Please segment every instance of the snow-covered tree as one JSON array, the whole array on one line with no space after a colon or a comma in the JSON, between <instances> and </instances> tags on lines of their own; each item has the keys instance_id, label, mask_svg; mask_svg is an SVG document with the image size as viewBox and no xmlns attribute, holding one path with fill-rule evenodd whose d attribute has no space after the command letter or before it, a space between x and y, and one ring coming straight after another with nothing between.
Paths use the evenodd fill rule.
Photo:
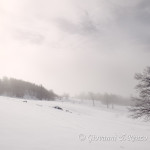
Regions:
<instances>
[{"instance_id":1,"label":"snow-covered tree","mask_svg":"<svg viewBox=\"0 0 150 150\"><path fill-rule=\"evenodd\" d=\"M134 104L130 109L130 110L132 113L131 117L132 116L134 118L144 117L144 119L149 120L150 118L150 67L146 67L148 68L144 69L143 73L139 73L135 74L135 79L138 80L138 83L136 87L135 87L138 93L138 97L133 97L134 103Z\"/></svg>"}]
</instances>

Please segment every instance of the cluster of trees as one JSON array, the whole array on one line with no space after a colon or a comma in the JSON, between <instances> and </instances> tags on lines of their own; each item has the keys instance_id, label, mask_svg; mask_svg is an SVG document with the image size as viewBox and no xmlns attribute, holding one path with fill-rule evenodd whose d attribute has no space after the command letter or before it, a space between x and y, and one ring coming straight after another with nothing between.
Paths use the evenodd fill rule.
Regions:
<instances>
[{"instance_id":1,"label":"cluster of trees","mask_svg":"<svg viewBox=\"0 0 150 150\"><path fill-rule=\"evenodd\" d=\"M106 105L107 107L108 109L111 104L111 107L113 107L113 105L122 105L127 106L131 104L131 102L130 98L125 98L121 96L118 95L105 93L106 94L97 93L89 92L87 93L82 93L78 95L76 95L76 98L84 100L92 100L93 106L94 106L96 101L100 101L101 103Z\"/></svg>"},{"instance_id":2,"label":"cluster of trees","mask_svg":"<svg viewBox=\"0 0 150 150\"><path fill-rule=\"evenodd\" d=\"M137 73L135 74L135 78L138 82L138 83L135 88L138 94L136 97L132 97L131 99L125 98L122 97L117 95L111 94L107 94L93 93L91 92L87 93L83 93L76 96L76 98L82 99L87 100L85 99L92 100L93 106L95 105L96 100L101 101L101 103L106 104L108 108L110 104L113 107L114 104L122 105L126 105L129 106L130 104L129 110L131 113L131 117L134 118L141 118L141 117L145 119L146 121L150 121L150 67L146 67L142 73Z\"/></svg>"},{"instance_id":3,"label":"cluster of trees","mask_svg":"<svg viewBox=\"0 0 150 150\"><path fill-rule=\"evenodd\" d=\"M57 96L52 90L48 90L41 85L37 85L32 83L21 80L16 80L18 79L4 77L3 79L0 79L0 95L3 95L11 97L24 98L30 99L47 100L54 100Z\"/></svg>"},{"instance_id":4,"label":"cluster of trees","mask_svg":"<svg viewBox=\"0 0 150 150\"><path fill-rule=\"evenodd\" d=\"M148 120L150 119L150 67L148 67L142 72L144 73L138 73L135 75L135 79L139 82L136 87L136 89L139 95L137 97L133 97L133 103L130 98L125 98L118 95L110 94L104 93L106 94L94 93L90 92L86 93L82 93L78 95L74 97L83 100L92 100L93 106L94 106L96 101L99 101L107 106L108 109L110 105L111 105L113 109L114 104L119 105L127 105L125 106L133 105L128 109L132 112L131 116L134 118L145 117L147 121ZM18 79L4 77L3 79L0 79L0 95L14 97L31 99L46 100L53 100L56 98L69 98L69 94L65 94L61 97L55 94L52 90L48 90L41 85L37 85L32 83L21 80L16 80Z\"/></svg>"}]
</instances>

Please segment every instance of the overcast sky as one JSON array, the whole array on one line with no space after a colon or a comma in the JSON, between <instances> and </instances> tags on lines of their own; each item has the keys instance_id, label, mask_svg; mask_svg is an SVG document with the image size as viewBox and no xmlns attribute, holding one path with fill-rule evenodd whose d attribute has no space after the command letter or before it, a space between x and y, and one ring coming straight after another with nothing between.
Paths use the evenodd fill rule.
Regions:
<instances>
[{"instance_id":1,"label":"overcast sky","mask_svg":"<svg viewBox=\"0 0 150 150\"><path fill-rule=\"evenodd\" d=\"M145 67L150 65L150 0L0 0L0 77L7 76L21 79L39 84L43 84L47 89L52 89L59 94L66 92L73 94L85 91L86 92L90 91L103 93L105 92L129 96L134 93L134 87L136 83L134 79L134 74L137 72L142 72Z\"/></svg>"}]
</instances>

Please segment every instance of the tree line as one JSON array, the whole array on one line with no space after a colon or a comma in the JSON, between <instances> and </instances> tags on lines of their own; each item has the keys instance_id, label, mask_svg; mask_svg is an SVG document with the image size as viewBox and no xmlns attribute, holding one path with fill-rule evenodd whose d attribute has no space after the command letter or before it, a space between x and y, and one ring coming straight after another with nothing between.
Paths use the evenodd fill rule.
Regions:
<instances>
[{"instance_id":1,"label":"tree line","mask_svg":"<svg viewBox=\"0 0 150 150\"><path fill-rule=\"evenodd\" d=\"M28 82L21 80L20 80L13 78L9 78L5 77L2 79L0 79L0 95L12 97L23 98L30 99L47 100L54 100L57 96L58 98L57 94L55 94L52 90L48 90L44 87L42 86L44 85L37 85L33 83Z\"/></svg>"},{"instance_id":2,"label":"tree line","mask_svg":"<svg viewBox=\"0 0 150 150\"><path fill-rule=\"evenodd\" d=\"M86 93L81 93L75 96L77 98L83 100L92 100L93 106L94 106L96 101L98 101L107 106L107 108L112 107L115 105L120 105L127 106L131 105L132 102L130 98L123 97L119 95L113 94L103 93L105 94L98 93L88 92Z\"/></svg>"}]
</instances>

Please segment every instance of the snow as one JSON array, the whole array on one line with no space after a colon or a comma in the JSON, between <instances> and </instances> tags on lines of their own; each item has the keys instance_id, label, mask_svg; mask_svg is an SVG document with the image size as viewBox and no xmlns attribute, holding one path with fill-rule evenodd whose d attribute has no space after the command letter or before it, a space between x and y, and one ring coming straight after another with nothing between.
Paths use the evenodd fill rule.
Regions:
<instances>
[{"instance_id":1,"label":"snow","mask_svg":"<svg viewBox=\"0 0 150 150\"><path fill-rule=\"evenodd\" d=\"M47 101L27 100L27 103L23 100L19 99L4 97L0 97L0 150L64 150L75 150L79 149L86 150L97 150L101 149L106 150L120 150L118 149L132 150L134 149L139 150L143 149L145 150L149 150L150 146L150 122L144 122L141 120L134 120L128 117L128 112L126 108L122 106L115 107L114 109L108 109L103 104L96 107L82 103L73 101ZM61 107L63 110L53 108L56 106Z\"/></svg>"}]
</instances>

